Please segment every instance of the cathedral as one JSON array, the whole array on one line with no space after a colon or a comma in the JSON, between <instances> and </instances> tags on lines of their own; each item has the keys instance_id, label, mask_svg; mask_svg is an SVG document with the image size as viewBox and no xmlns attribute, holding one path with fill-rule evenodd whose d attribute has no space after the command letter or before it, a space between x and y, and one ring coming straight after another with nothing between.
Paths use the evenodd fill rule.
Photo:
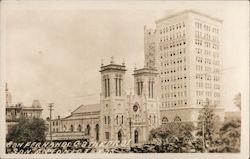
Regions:
<instances>
[{"instance_id":1,"label":"cathedral","mask_svg":"<svg viewBox=\"0 0 250 159\"><path fill-rule=\"evenodd\" d=\"M208 102L214 107L214 111L221 121L224 120L224 108L221 102L220 53L220 32L222 25L221 20L199 12L191 10L187 10L182 12L165 17L156 21L156 25L155 29L148 29L144 26L144 68L134 70L134 92L127 95L126 92L125 80L126 68L125 63L116 64L112 58L110 63L106 65L102 64L100 69L101 79L101 84L100 103L93 105L82 105L74 111L68 117L61 119L60 118L52 120L53 130L53 140L89 139L93 141L126 140L131 139L132 144L142 144L148 141L150 130L168 122L190 122L197 123L199 112Z\"/></svg>"},{"instance_id":2,"label":"cathedral","mask_svg":"<svg viewBox=\"0 0 250 159\"><path fill-rule=\"evenodd\" d=\"M110 64L101 66L101 79L102 83L101 94L101 99L100 103L101 109L100 117L101 131L101 140L127 140L131 139L133 144L144 143L148 140L150 130L159 126L160 124L160 114L159 108L157 103L156 92L156 84L157 70L150 68L145 68L134 70L134 93L127 96L126 93L125 81L124 81L126 69L125 64L119 65L114 63L112 60Z\"/></svg>"},{"instance_id":3,"label":"cathedral","mask_svg":"<svg viewBox=\"0 0 250 159\"><path fill-rule=\"evenodd\" d=\"M149 68L135 69L133 74L134 78L134 93L126 94L125 77L127 69L124 62L121 64L116 64L112 58L110 63L106 65L102 64L100 69L101 79L101 84L100 103L92 105L82 105L72 112L70 116L63 118L59 118L51 120L52 128L52 140L66 140L87 139L91 141L111 141L118 140L118 141L131 140L132 145L139 145L147 142L150 132L153 128L157 128L160 124L160 112L156 94L157 79L157 70L154 68ZM48 132L47 139L50 139L50 134Z\"/></svg>"}]
</instances>

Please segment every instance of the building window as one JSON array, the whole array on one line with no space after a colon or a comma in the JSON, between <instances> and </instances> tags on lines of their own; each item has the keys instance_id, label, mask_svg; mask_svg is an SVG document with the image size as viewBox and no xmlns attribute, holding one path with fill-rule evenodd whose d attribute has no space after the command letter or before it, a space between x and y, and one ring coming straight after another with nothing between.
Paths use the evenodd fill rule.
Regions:
<instances>
[{"instance_id":1,"label":"building window","mask_svg":"<svg viewBox=\"0 0 250 159\"><path fill-rule=\"evenodd\" d=\"M72 124L70 127L70 131L73 132L74 130L74 126Z\"/></svg>"},{"instance_id":2,"label":"building window","mask_svg":"<svg viewBox=\"0 0 250 159\"><path fill-rule=\"evenodd\" d=\"M137 94L140 95L142 94L143 86L143 82L137 82Z\"/></svg>"},{"instance_id":3,"label":"building window","mask_svg":"<svg viewBox=\"0 0 250 159\"><path fill-rule=\"evenodd\" d=\"M100 125L96 124L96 141L99 141L99 126Z\"/></svg>"},{"instance_id":4,"label":"building window","mask_svg":"<svg viewBox=\"0 0 250 159\"><path fill-rule=\"evenodd\" d=\"M118 96L118 78L115 78L115 84L116 92L116 96Z\"/></svg>"},{"instance_id":5,"label":"building window","mask_svg":"<svg viewBox=\"0 0 250 159\"><path fill-rule=\"evenodd\" d=\"M182 119L178 116L177 115L174 119L174 122L180 122L181 120Z\"/></svg>"},{"instance_id":6,"label":"building window","mask_svg":"<svg viewBox=\"0 0 250 159\"><path fill-rule=\"evenodd\" d=\"M118 114L116 117L116 122L118 126Z\"/></svg>"},{"instance_id":7,"label":"building window","mask_svg":"<svg viewBox=\"0 0 250 159\"><path fill-rule=\"evenodd\" d=\"M78 131L81 132L82 131L82 127L79 123L78 127Z\"/></svg>"},{"instance_id":8,"label":"building window","mask_svg":"<svg viewBox=\"0 0 250 159\"><path fill-rule=\"evenodd\" d=\"M122 140L122 134L121 129L118 133L118 140L121 144Z\"/></svg>"},{"instance_id":9,"label":"building window","mask_svg":"<svg viewBox=\"0 0 250 159\"><path fill-rule=\"evenodd\" d=\"M86 135L90 135L90 132L91 128L89 124L88 124L86 128Z\"/></svg>"},{"instance_id":10,"label":"building window","mask_svg":"<svg viewBox=\"0 0 250 159\"><path fill-rule=\"evenodd\" d=\"M107 97L107 79L104 79L104 89L105 97Z\"/></svg>"},{"instance_id":11,"label":"building window","mask_svg":"<svg viewBox=\"0 0 250 159\"><path fill-rule=\"evenodd\" d=\"M162 124L166 124L168 122L168 118L167 117L163 117L162 122Z\"/></svg>"},{"instance_id":12,"label":"building window","mask_svg":"<svg viewBox=\"0 0 250 159\"><path fill-rule=\"evenodd\" d=\"M109 97L110 95L110 79L109 78L104 80L105 93L105 97Z\"/></svg>"},{"instance_id":13,"label":"building window","mask_svg":"<svg viewBox=\"0 0 250 159\"><path fill-rule=\"evenodd\" d=\"M116 92L116 96L121 96L121 79L119 78L115 78L115 84Z\"/></svg>"},{"instance_id":14,"label":"building window","mask_svg":"<svg viewBox=\"0 0 250 159\"><path fill-rule=\"evenodd\" d=\"M122 82L121 81L123 80L119 79L119 96L121 96L121 84Z\"/></svg>"},{"instance_id":15,"label":"building window","mask_svg":"<svg viewBox=\"0 0 250 159\"><path fill-rule=\"evenodd\" d=\"M110 96L110 79L108 79L108 96Z\"/></svg>"},{"instance_id":16,"label":"building window","mask_svg":"<svg viewBox=\"0 0 250 159\"><path fill-rule=\"evenodd\" d=\"M107 141L109 140L109 132L105 132L105 136Z\"/></svg>"},{"instance_id":17,"label":"building window","mask_svg":"<svg viewBox=\"0 0 250 159\"><path fill-rule=\"evenodd\" d=\"M123 114L122 117L121 123L123 124Z\"/></svg>"},{"instance_id":18,"label":"building window","mask_svg":"<svg viewBox=\"0 0 250 159\"><path fill-rule=\"evenodd\" d=\"M154 96L153 91L154 93L154 82L153 81L149 81L148 86L149 91L148 89L149 93L149 98L153 98ZM166 83L166 80L165 81Z\"/></svg>"},{"instance_id":19,"label":"building window","mask_svg":"<svg viewBox=\"0 0 250 159\"><path fill-rule=\"evenodd\" d=\"M135 144L139 142L139 135L137 130L135 130L134 133L134 140Z\"/></svg>"}]
</instances>

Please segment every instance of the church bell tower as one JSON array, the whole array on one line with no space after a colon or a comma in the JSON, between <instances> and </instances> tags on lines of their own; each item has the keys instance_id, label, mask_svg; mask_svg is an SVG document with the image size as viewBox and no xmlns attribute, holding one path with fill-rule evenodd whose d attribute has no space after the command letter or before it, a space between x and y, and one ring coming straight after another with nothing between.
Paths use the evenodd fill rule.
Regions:
<instances>
[{"instance_id":1,"label":"church bell tower","mask_svg":"<svg viewBox=\"0 0 250 159\"><path fill-rule=\"evenodd\" d=\"M121 65L119 64L115 64L114 59L112 56L111 59L110 64L106 65L102 64L100 71L101 75L101 96L100 94L101 100L100 99L101 109L101 126L102 124L101 133L101 141L120 140L120 141L125 140L127 140L127 127L126 123L127 123L128 110L126 102L126 98L125 81L124 83L126 69L124 61Z\"/></svg>"},{"instance_id":2,"label":"church bell tower","mask_svg":"<svg viewBox=\"0 0 250 159\"><path fill-rule=\"evenodd\" d=\"M157 128L159 126L160 122L160 114L157 96L157 76L158 74L156 69L154 68L145 67L141 69L135 69L134 72L134 95L129 105L130 105L129 112L132 124L131 125L131 136L132 144L137 145L139 145L148 141L149 133L153 128Z\"/></svg>"}]
</instances>

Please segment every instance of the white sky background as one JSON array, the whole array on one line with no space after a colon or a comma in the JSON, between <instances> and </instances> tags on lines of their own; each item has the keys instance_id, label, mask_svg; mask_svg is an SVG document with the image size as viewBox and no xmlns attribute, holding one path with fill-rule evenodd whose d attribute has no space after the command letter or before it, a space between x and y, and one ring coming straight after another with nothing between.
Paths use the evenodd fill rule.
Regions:
<instances>
[{"instance_id":1,"label":"white sky background","mask_svg":"<svg viewBox=\"0 0 250 159\"><path fill-rule=\"evenodd\" d=\"M154 21L163 17L169 14L187 9L193 9L219 18L223 20L223 51L221 55L222 63L222 70L226 68L237 67L223 72L222 71L223 89L222 93L223 95L222 101L227 111L237 110L234 105L233 99L236 94L246 88L245 80L248 72L248 61L249 57L248 52L249 25L248 20L248 3L240 2L236 3L230 2L222 2L218 3L213 1L211 2L166 2L170 5L154 5L161 7L147 6L145 2L139 9L135 8L129 9L103 10L97 9L93 10L79 9L81 4L74 4L72 8L66 10L61 8L47 9L48 5L32 5L28 8L20 3L8 4L5 9L5 46L6 80L12 93L13 103L21 102L28 106L32 103L33 99L39 99L44 109L43 114L45 118L49 112L46 106L51 102L55 103L54 112L54 116L60 115L63 116L72 111L82 104L86 104L99 103L100 83L100 75L99 71L102 58L105 64L109 64L111 55L115 57L115 62L121 64L124 57L128 71L126 72L127 90L133 87L133 79L132 72L136 62L137 68L143 67L144 57L143 25L147 25L154 28ZM146 9L142 9L144 5Z\"/></svg>"}]
</instances>

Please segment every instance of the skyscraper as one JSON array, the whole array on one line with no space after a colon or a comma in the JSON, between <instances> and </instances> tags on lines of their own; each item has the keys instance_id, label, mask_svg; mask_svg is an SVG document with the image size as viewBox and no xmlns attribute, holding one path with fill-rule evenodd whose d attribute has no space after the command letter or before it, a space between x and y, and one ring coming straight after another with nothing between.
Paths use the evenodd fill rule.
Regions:
<instances>
[{"instance_id":1,"label":"skyscraper","mask_svg":"<svg viewBox=\"0 0 250 159\"><path fill-rule=\"evenodd\" d=\"M210 16L193 10L188 10L165 17L156 21L156 30L151 30L144 28L145 46L145 65L149 67L157 67L159 74L159 85L160 87L158 96L159 96L161 102L160 106L162 123L174 121L196 121L200 110L207 103L212 106L215 106L217 115L223 120L224 116L223 112L223 108L221 104L221 89L220 68L221 34L222 20ZM155 47L155 52L148 48L152 48Z\"/></svg>"}]
</instances>

